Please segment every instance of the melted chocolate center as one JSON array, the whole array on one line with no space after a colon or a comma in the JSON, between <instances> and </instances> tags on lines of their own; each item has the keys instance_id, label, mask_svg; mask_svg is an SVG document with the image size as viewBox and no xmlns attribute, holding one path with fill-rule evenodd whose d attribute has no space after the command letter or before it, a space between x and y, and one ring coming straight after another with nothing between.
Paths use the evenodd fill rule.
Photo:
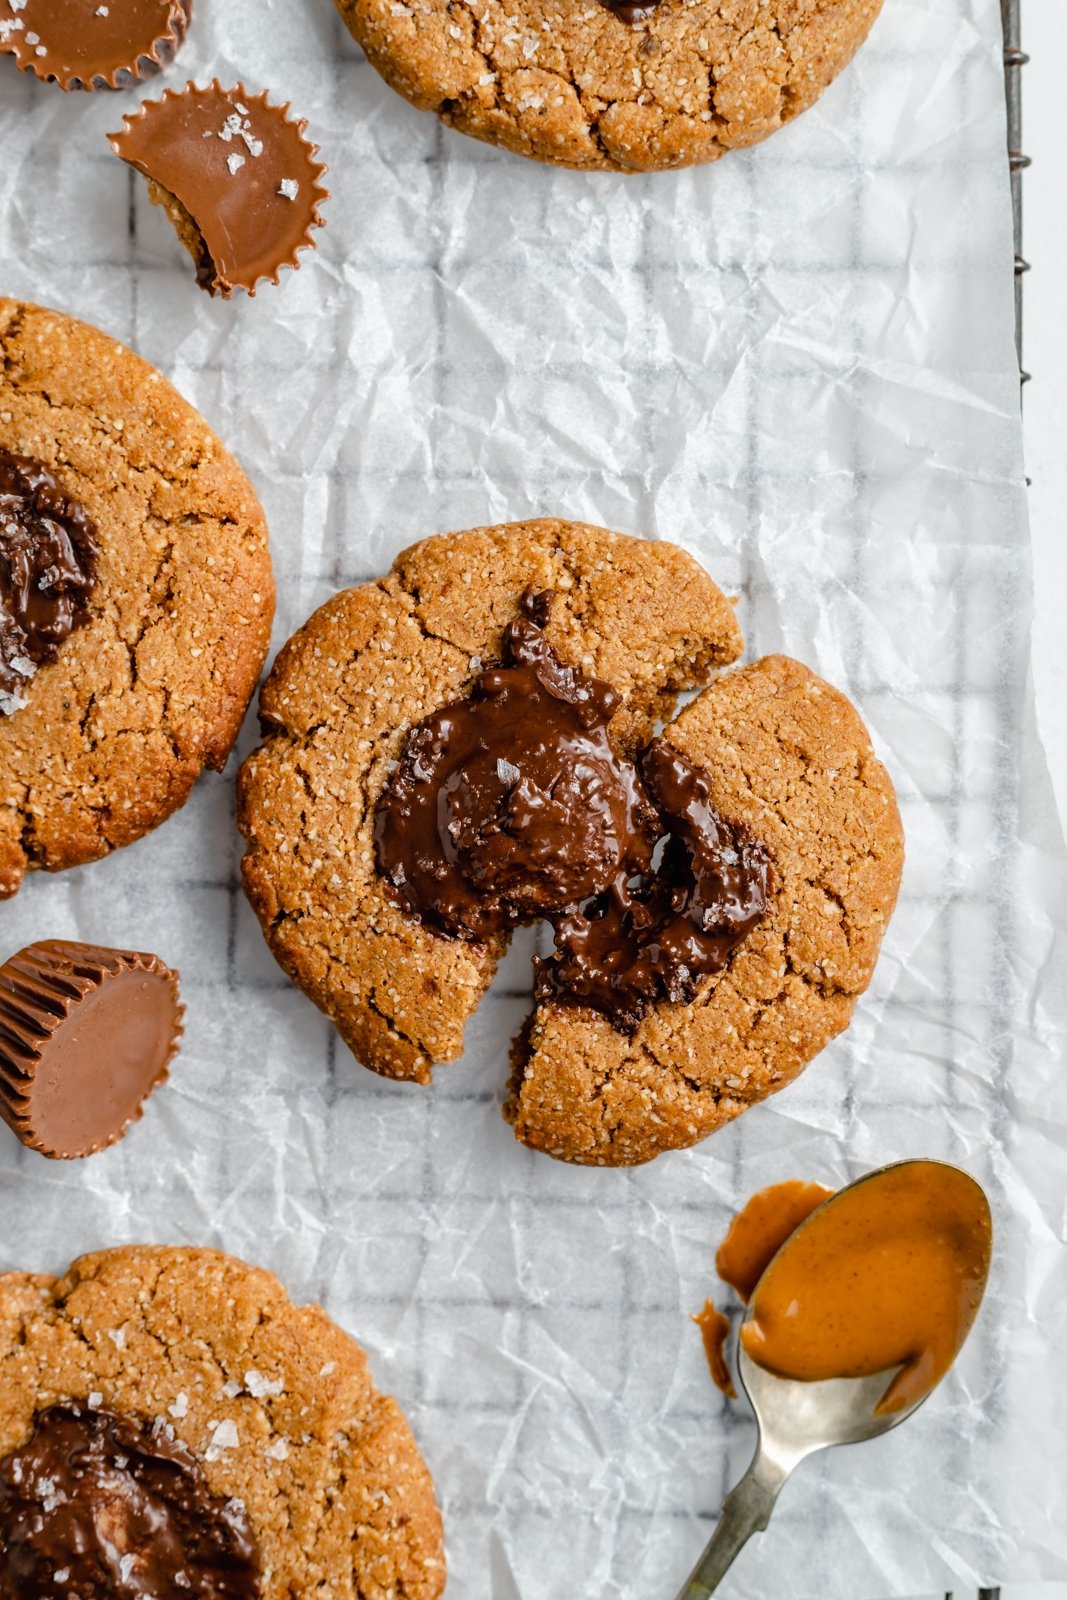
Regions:
<instances>
[{"instance_id":1,"label":"melted chocolate center","mask_svg":"<svg viewBox=\"0 0 1067 1600\"><path fill-rule=\"evenodd\" d=\"M470 697L447 705L413 728L400 763L379 803L376 819L378 867L409 910L447 935L478 939L565 908L604 891L622 870L631 874L649 867L658 828L633 766L614 752L605 732L619 698L608 685L563 664L542 635L549 598L526 591L521 614L505 631L505 663L481 674Z\"/></svg>"},{"instance_id":2,"label":"melted chocolate center","mask_svg":"<svg viewBox=\"0 0 1067 1600\"><path fill-rule=\"evenodd\" d=\"M94 526L84 509L64 495L52 473L39 462L0 450L0 713L10 713L23 705L26 686L39 666L53 660L66 637L89 619L88 601L95 583L99 553Z\"/></svg>"},{"instance_id":3,"label":"melted chocolate center","mask_svg":"<svg viewBox=\"0 0 1067 1600\"><path fill-rule=\"evenodd\" d=\"M635 883L620 878L596 901L556 920L554 955L536 963L536 998L591 1006L608 1014L618 1027L633 1028L656 999L690 1002L702 977L721 971L735 947L760 920L766 908L771 888L770 863L764 846L738 826L726 822L711 805L709 778L664 738L654 739L640 757L640 770L667 832L656 873Z\"/></svg>"},{"instance_id":4,"label":"melted chocolate center","mask_svg":"<svg viewBox=\"0 0 1067 1600\"><path fill-rule=\"evenodd\" d=\"M702 977L722 969L733 949L762 917L770 892L770 864L764 847L714 812L708 777L663 739L652 740L636 766L613 751L606 732L620 698L608 685L562 663L543 635L551 596L526 590L519 617L505 630L504 662L480 675L470 696L445 706L412 729L399 763L378 803L374 827L378 868L405 909L444 935L475 940L545 917L555 928L556 950L536 967L537 998L595 1007L621 1029L632 1029L656 999L689 1001Z\"/></svg>"},{"instance_id":5,"label":"melted chocolate center","mask_svg":"<svg viewBox=\"0 0 1067 1600\"><path fill-rule=\"evenodd\" d=\"M76 1404L59 1404L39 1414L33 1436L23 1448L0 1461L0 1596L5 1600L52 1600L65 1593L83 1600L251 1600L259 1594L258 1559L242 1503L213 1496L197 1458L160 1428L153 1429L108 1410L91 1410Z\"/></svg>"}]
</instances>

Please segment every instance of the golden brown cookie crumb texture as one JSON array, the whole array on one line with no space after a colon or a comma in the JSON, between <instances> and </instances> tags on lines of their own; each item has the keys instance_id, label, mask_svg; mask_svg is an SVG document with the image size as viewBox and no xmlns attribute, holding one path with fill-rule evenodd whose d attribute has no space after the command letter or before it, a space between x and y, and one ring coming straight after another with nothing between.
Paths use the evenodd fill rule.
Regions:
<instances>
[{"instance_id":1,"label":"golden brown cookie crumb texture","mask_svg":"<svg viewBox=\"0 0 1067 1600\"><path fill-rule=\"evenodd\" d=\"M244 885L278 961L331 1019L359 1060L381 1074L427 1083L434 1065L460 1055L465 1025L488 987L505 943L499 936L481 944L443 938L405 913L376 871L373 831L376 803L414 724L467 691L484 665L496 658L528 584L555 594L545 635L562 660L609 682L622 698L609 730L618 750L632 755L673 712L679 692L699 688L738 657L743 643L731 607L703 569L679 548L569 522L541 520L430 538L403 552L386 578L334 596L282 649L260 697L265 741L240 770L238 817L249 846L243 864ZM795 661L771 658L718 678L666 731L672 744L710 774L714 808L768 847L775 886L768 912L718 976L702 982L692 1003L658 1003L631 1034L584 1007L541 1004L515 1048L507 1112L521 1141L565 1160L630 1165L695 1141L788 1081L849 1021L856 997L867 986L902 872L902 836L892 788L849 701Z\"/></svg>"},{"instance_id":2,"label":"golden brown cookie crumb texture","mask_svg":"<svg viewBox=\"0 0 1067 1600\"><path fill-rule=\"evenodd\" d=\"M97 858L144 835L183 804L203 767L221 768L236 737L268 646L274 595L265 519L248 478L204 421L155 369L102 332L56 312L0 297L0 449L41 462L91 519L100 548L88 622L62 642L55 660L37 669L19 710L0 718L0 896L12 895L29 869L58 870Z\"/></svg>"},{"instance_id":3,"label":"golden brown cookie crumb texture","mask_svg":"<svg viewBox=\"0 0 1067 1600\"><path fill-rule=\"evenodd\" d=\"M632 23L595 0L335 0L346 25L386 81L418 108L435 111L447 125L520 154L567 167L633 172L682 167L716 159L727 151L755 144L811 106L864 41L883 0L664 0Z\"/></svg>"},{"instance_id":4,"label":"golden brown cookie crumb texture","mask_svg":"<svg viewBox=\"0 0 1067 1600\"><path fill-rule=\"evenodd\" d=\"M251 96L242 84L225 90L217 80L204 89L190 83L180 91L166 90L160 99L146 101L109 139L115 153L148 178L150 199L165 209L196 265L199 286L228 299L236 287L254 296L260 282L278 283L282 267L297 268L299 251L316 246L313 232L325 224L319 207L330 195L321 181L327 167L316 159L319 149L306 138L306 120L288 117L289 105L271 105L265 93Z\"/></svg>"},{"instance_id":5,"label":"golden brown cookie crumb texture","mask_svg":"<svg viewBox=\"0 0 1067 1600\"><path fill-rule=\"evenodd\" d=\"M259 1551L261 1600L292 1600L293 1596L328 1595L343 1600L437 1600L444 1588L445 1566L441 1523L430 1476L398 1403L375 1390L363 1351L316 1306L295 1307L273 1275L211 1250L130 1246L81 1257L61 1279L15 1272L0 1276L0 1460L25 1447L40 1413L64 1401L112 1412L158 1428L197 1457L213 1496L240 1502Z\"/></svg>"},{"instance_id":6,"label":"golden brown cookie crumb texture","mask_svg":"<svg viewBox=\"0 0 1067 1600\"><path fill-rule=\"evenodd\" d=\"M155 74L172 61L184 39L192 12L192 0L111 0L104 5L95 0L0 0L0 53L11 53L21 70L31 72L40 79L58 83L63 90L101 90L125 88Z\"/></svg>"}]
</instances>

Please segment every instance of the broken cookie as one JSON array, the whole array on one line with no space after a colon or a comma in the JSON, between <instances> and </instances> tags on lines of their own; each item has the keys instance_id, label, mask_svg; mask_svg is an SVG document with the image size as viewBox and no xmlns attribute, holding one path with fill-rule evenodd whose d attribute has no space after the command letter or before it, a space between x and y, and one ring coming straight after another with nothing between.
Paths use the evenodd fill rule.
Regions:
<instances>
[{"instance_id":1,"label":"broken cookie","mask_svg":"<svg viewBox=\"0 0 1067 1600\"><path fill-rule=\"evenodd\" d=\"M282 266L297 268L299 250L315 246L312 230L324 225L319 207L329 194L320 181L327 168L315 159L319 149L305 138L306 121L288 118L289 105L271 106L265 93L251 95L240 85L226 91L216 80L206 89L190 83L180 92L167 90L159 100L145 102L136 114L126 117L122 131L108 136L114 152L148 179L150 198L165 209L195 263L198 285L227 299L237 287L253 295L262 280L277 284Z\"/></svg>"},{"instance_id":2,"label":"broken cookie","mask_svg":"<svg viewBox=\"0 0 1067 1600\"><path fill-rule=\"evenodd\" d=\"M277 959L334 1022L360 1061L385 1075L428 1082L433 1065L460 1054L464 1025L485 992L513 926L542 917L553 927L554 949L538 966L534 1012L515 1049L507 1112L521 1141L568 1161L629 1165L698 1140L793 1077L845 1024L868 981L899 884L903 845L893 790L850 703L798 663L777 657L707 680L739 657L742 641L730 606L707 574L679 548L547 519L429 539L401 554L387 578L335 596L285 645L260 696L265 744L246 761L238 783L244 883ZM679 692L704 691L671 723Z\"/></svg>"}]
</instances>

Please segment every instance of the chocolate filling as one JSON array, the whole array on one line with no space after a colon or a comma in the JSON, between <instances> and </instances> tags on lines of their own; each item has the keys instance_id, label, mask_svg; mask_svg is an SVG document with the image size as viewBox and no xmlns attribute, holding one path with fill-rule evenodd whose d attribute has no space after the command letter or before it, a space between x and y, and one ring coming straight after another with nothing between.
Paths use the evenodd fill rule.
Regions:
<instances>
[{"instance_id":1,"label":"chocolate filling","mask_svg":"<svg viewBox=\"0 0 1067 1600\"><path fill-rule=\"evenodd\" d=\"M624 22L633 25L650 17L656 10L661 0L644 0L644 3L633 3L633 0L602 0L602 3Z\"/></svg>"},{"instance_id":2,"label":"chocolate filling","mask_svg":"<svg viewBox=\"0 0 1067 1600\"><path fill-rule=\"evenodd\" d=\"M66 636L87 622L90 614L88 602L95 585L99 552L95 527L83 508L65 496L49 469L39 462L0 450L0 713L10 713L23 705L26 686L39 666L54 660Z\"/></svg>"},{"instance_id":3,"label":"chocolate filling","mask_svg":"<svg viewBox=\"0 0 1067 1600\"><path fill-rule=\"evenodd\" d=\"M620 699L609 685L563 664L543 635L552 596L525 591L519 617L505 630L503 663L480 674L469 697L448 704L412 729L400 760L378 803L374 833L378 868L405 910L444 935L476 941L543 917L555 928L555 952L535 965L537 998L595 1007L621 1029L633 1029L656 999L689 1001L702 977L717 972L766 910L772 875L765 847L718 815L711 803L709 778L663 738L653 739L635 765L613 750L606 731Z\"/></svg>"},{"instance_id":4,"label":"chocolate filling","mask_svg":"<svg viewBox=\"0 0 1067 1600\"><path fill-rule=\"evenodd\" d=\"M131 1418L70 1403L55 1405L39 1415L30 1442L0 1462L0 1596L5 1600L53 1600L64 1593L86 1600L251 1600L259 1594L259 1562L242 1502L213 1495L198 1460L160 1425L150 1428Z\"/></svg>"}]
</instances>

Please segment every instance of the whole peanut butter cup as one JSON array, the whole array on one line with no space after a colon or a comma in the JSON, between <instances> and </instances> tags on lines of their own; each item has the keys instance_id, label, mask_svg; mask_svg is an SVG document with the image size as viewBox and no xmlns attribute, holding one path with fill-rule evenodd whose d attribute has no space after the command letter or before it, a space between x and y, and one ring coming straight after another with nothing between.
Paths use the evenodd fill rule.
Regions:
<instances>
[{"instance_id":1,"label":"whole peanut butter cup","mask_svg":"<svg viewBox=\"0 0 1067 1600\"><path fill-rule=\"evenodd\" d=\"M64 90L121 89L153 75L172 61L186 35L193 0L0 0L0 51L13 55L19 67L43 80L56 82Z\"/></svg>"},{"instance_id":2,"label":"whole peanut butter cup","mask_svg":"<svg viewBox=\"0 0 1067 1600\"><path fill-rule=\"evenodd\" d=\"M166 90L160 99L146 101L109 139L114 152L148 179L151 200L164 207L196 265L197 283L210 293L228 298L236 287L253 294L261 280L277 283L282 266L298 267L298 251L316 244L311 231L324 225L319 207L329 194L320 181L327 168L317 160L318 148L305 137L306 120L289 118L289 105L270 105L265 92L250 96L242 85L224 90L216 79L207 89L190 83L181 91Z\"/></svg>"},{"instance_id":3,"label":"whole peanut butter cup","mask_svg":"<svg viewBox=\"0 0 1067 1600\"><path fill-rule=\"evenodd\" d=\"M183 1008L179 999L178 974L154 955L64 941L44 941L26 947L0 966L0 1114L23 1144L53 1159L84 1157L118 1141L141 1115L146 1098L164 1079L181 1040Z\"/></svg>"}]
</instances>

